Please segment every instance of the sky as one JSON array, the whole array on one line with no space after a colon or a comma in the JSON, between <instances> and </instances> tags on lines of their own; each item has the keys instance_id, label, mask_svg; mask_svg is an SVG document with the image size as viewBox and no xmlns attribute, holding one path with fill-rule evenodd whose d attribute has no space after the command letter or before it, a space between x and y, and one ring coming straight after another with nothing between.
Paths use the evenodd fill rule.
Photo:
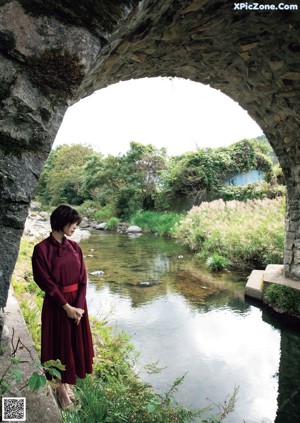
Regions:
<instances>
[{"instance_id":1,"label":"sky","mask_svg":"<svg viewBox=\"0 0 300 423\"><path fill-rule=\"evenodd\" d=\"M97 151L101 152L105 155L111 154L116 155L125 153L130 147L130 142L134 141L144 144L152 144L158 148L166 147L169 155L178 155L188 151L194 151L198 148L226 146L245 138L252 138L262 135L263 131L243 109L237 103L221 92L206 85L178 78L147 78L118 83L100 90L69 107L56 137L53 148L61 144L71 144L78 143L90 145Z\"/></svg>"}]
</instances>

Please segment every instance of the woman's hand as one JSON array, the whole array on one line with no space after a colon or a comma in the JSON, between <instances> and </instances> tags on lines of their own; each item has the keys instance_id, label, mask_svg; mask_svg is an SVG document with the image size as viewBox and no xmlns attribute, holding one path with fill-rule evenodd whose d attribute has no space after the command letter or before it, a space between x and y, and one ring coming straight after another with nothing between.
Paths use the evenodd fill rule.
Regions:
<instances>
[{"instance_id":1,"label":"woman's hand","mask_svg":"<svg viewBox=\"0 0 300 423\"><path fill-rule=\"evenodd\" d=\"M84 314L84 310L80 308L73 307L68 304L68 303L63 306L63 307L67 314L69 318L73 319L77 325L80 323L82 315Z\"/></svg>"},{"instance_id":2,"label":"woman's hand","mask_svg":"<svg viewBox=\"0 0 300 423\"><path fill-rule=\"evenodd\" d=\"M76 308L76 318L75 320L77 325L79 324L84 313L84 310L80 308Z\"/></svg>"},{"instance_id":3,"label":"woman's hand","mask_svg":"<svg viewBox=\"0 0 300 423\"><path fill-rule=\"evenodd\" d=\"M76 308L71 306L68 303L64 305L63 308L66 312L69 318L74 319L78 318L77 317L77 310Z\"/></svg>"}]
</instances>

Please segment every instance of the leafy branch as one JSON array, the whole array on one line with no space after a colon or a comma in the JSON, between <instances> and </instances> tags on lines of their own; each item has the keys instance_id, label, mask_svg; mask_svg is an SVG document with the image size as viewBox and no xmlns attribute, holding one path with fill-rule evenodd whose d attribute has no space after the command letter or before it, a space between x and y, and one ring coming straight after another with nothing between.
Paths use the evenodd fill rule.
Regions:
<instances>
[{"instance_id":1,"label":"leafy branch","mask_svg":"<svg viewBox=\"0 0 300 423\"><path fill-rule=\"evenodd\" d=\"M32 361L37 369L37 371L34 371L28 379L25 385L18 389L21 390L28 386L33 392L46 385L47 381L46 373L48 374L60 380L61 380L61 371L65 370L65 366L58 360L50 360L42 364L38 361L34 361L31 352L21 340L19 336L15 345L14 342L14 328L13 330L11 341L12 348L11 361L0 377L0 395L2 395L11 389L12 384L19 383L23 380L23 374L20 368L21 360L16 354L20 345L28 352Z\"/></svg>"}]
</instances>

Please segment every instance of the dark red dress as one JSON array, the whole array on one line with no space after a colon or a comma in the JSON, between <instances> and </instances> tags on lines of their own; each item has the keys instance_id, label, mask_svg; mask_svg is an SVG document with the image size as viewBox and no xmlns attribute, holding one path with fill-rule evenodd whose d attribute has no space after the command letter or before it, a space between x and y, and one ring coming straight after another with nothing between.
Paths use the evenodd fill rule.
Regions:
<instances>
[{"instance_id":1,"label":"dark red dress","mask_svg":"<svg viewBox=\"0 0 300 423\"><path fill-rule=\"evenodd\" d=\"M91 333L86 302L87 275L81 249L77 243L64 237L63 242L59 242L51 235L35 246L32 259L33 276L36 283L46 294L44 300L42 312L42 326L41 359L42 363L51 359L60 359L62 364L66 365L66 370L62 372L62 383L76 384L76 377L85 378L87 373L92 373L92 364L94 353ZM80 322L77 326L75 320L68 317L66 311L62 308L66 303L85 310ZM60 287L71 285L79 283L77 291L62 293Z\"/></svg>"}]
</instances>

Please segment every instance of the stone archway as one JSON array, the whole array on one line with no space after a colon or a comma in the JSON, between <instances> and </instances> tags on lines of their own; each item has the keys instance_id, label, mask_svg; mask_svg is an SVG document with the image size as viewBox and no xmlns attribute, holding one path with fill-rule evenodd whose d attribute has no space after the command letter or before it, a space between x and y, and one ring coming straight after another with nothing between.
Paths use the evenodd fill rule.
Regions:
<instances>
[{"instance_id":1,"label":"stone archway","mask_svg":"<svg viewBox=\"0 0 300 423\"><path fill-rule=\"evenodd\" d=\"M275 150L284 172L288 193L287 219L285 253L285 275L300 280L300 214L298 204L300 196L299 94L300 79L299 64L299 12L297 5L291 6L276 2L277 10L246 10L246 3L235 3L222 0L142 0L118 0L112 4L109 0L49 2L38 0L1 0L0 5L0 190L0 239L1 251L0 274L0 307L5 307L10 278L16 259L29 204L41 170L68 105L91 93L112 83L133 78L161 76L176 76L208 84L222 91L240 104L256 121L264 131Z\"/></svg>"}]
</instances>

